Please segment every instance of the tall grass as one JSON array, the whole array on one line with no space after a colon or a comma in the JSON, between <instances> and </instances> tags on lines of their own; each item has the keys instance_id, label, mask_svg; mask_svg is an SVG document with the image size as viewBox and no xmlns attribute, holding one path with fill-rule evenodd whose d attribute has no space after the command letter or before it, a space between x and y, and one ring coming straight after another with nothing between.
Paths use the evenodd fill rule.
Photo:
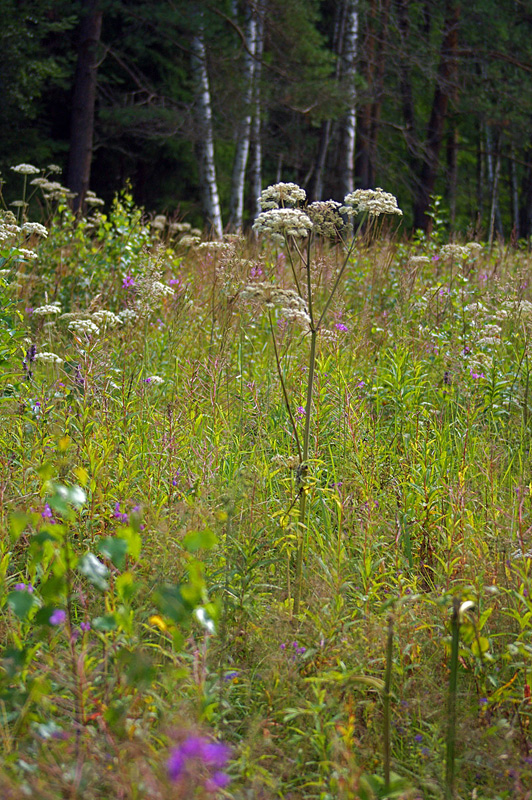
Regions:
<instances>
[{"instance_id":1,"label":"tall grass","mask_svg":"<svg viewBox=\"0 0 532 800\"><path fill-rule=\"evenodd\" d=\"M173 229L154 230L124 196L106 216L76 223L60 201L46 239L31 242L39 257L28 262L3 246L2 292L9 315L2 336L4 371L0 386L0 577L2 581L0 722L3 750L0 783L3 797L158 798L204 796L307 798L526 798L531 779L530 706L530 434L528 345L531 316L527 249L443 251L434 239L407 243L378 230L356 240L342 272L346 251L335 241L321 243L301 273L333 336L315 337L313 358L308 334L274 307L267 312L242 298L253 283L294 286L295 247L234 238L199 250ZM216 785L204 741L230 743L229 786ZM93 321L99 334L68 330L73 319ZM170 753L184 762L178 779L166 769ZM29 312L52 302L61 303L61 314ZM115 322L98 311L136 312ZM44 352L55 353L61 364L33 357ZM450 614L457 597L467 612Z\"/></svg>"}]
</instances>

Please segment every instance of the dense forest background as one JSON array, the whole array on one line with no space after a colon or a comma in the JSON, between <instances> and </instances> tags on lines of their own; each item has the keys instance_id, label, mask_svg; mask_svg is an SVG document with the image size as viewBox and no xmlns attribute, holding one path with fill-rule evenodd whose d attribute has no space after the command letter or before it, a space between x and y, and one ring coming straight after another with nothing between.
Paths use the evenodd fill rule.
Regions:
<instances>
[{"instance_id":1,"label":"dense forest background","mask_svg":"<svg viewBox=\"0 0 532 800\"><path fill-rule=\"evenodd\" d=\"M108 200L129 181L136 201L150 211L167 212L199 224L202 218L216 228L238 228L251 222L260 188L276 180L293 181L305 187L311 199L340 198L353 189L380 186L398 196L407 228L429 230L435 213L434 197L442 197L437 213L453 231L483 237L529 238L532 233L532 166L530 131L532 112L532 4L531 0L480 0L470 3L447 0L153 0L0 0L0 167L7 204L19 189L9 178L9 166L26 161L41 167L56 162L81 203L88 188Z\"/></svg>"}]
</instances>

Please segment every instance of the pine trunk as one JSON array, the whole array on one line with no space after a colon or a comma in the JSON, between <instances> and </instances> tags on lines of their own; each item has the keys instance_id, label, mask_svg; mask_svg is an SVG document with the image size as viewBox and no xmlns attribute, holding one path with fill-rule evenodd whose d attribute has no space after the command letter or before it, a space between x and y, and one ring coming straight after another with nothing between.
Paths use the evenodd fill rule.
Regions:
<instances>
[{"instance_id":1,"label":"pine trunk","mask_svg":"<svg viewBox=\"0 0 532 800\"><path fill-rule=\"evenodd\" d=\"M453 83L456 79L458 39L458 25L460 17L460 5L454 0L447 0L444 27L444 32L436 81L436 85L430 118L428 123L424 148L423 161L419 182L419 187L414 210L414 226L426 231L430 229L431 219L427 214L435 187L439 164L439 159L444 130Z\"/></svg>"},{"instance_id":2,"label":"pine trunk","mask_svg":"<svg viewBox=\"0 0 532 800\"><path fill-rule=\"evenodd\" d=\"M95 107L97 86L98 48L101 33L102 13L98 0L83 0L79 33L78 56L74 84L72 104L69 161L67 179L68 188L76 194L72 204L75 212L83 211L86 193L89 188L94 136Z\"/></svg>"}]
</instances>

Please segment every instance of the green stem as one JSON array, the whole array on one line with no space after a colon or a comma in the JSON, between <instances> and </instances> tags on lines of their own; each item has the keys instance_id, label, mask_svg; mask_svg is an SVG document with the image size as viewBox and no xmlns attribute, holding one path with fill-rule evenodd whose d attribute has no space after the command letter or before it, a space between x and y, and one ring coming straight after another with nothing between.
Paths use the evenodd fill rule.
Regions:
<instances>
[{"instance_id":1,"label":"green stem","mask_svg":"<svg viewBox=\"0 0 532 800\"><path fill-rule=\"evenodd\" d=\"M388 618L388 629L386 653L386 662L385 681L383 695L383 746L384 766L385 794L389 793L390 789L391 757L390 728L391 720L390 709L391 687L393 644L393 618L391 613Z\"/></svg>"},{"instance_id":2,"label":"green stem","mask_svg":"<svg viewBox=\"0 0 532 800\"><path fill-rule=\"evenodd\" d=\"M305 424L302 459L300 466L300 478L302 482L300 489L300 501L298 525L298 545L296 563L294 602L294 613L299 614L301 594L301 582L304 541L303 534L306 516L306 492L305 479L309 449L310 431L311 411L315 371L316 353L317 329L311 329L311 343L309 361L309 371L305 412Z\"/></svg>"},{"instance_id":3,"label":"green stem","mask_svg":"<svg viewBox=\"0 0 532 800\"><path fill-rule=\"evenodd\" d=\"M283 378L276 340L274 333L271 315L270 311L268 315L276 362L277 369L281 385L286 406L294 434L296 442L300 464L303 462L303 457L296 425L292 412L285 383Z\"/></svg>"},{"instance_id":4,"label":"green stem","mask_svg":"<svg viewBox=\"0 0 532 800\"><path fill-rule=\"evenodd\" d=\"M445 800L453 800L455 793L454 783L455 777L455 753L456 731L456 700L459 650L459 625L460 599L456 596L453 600L453 608L451 622L451 628L452 636L450 669L448 703L447 707L448 725L447 731L446 754Z\"/></svg>"},{"instance_id":5,"label":"green stem","mask_svg":"<svg viewBox=\"0 0 532 800\"><path fill-rule=\"evenodd\" d=\"M297 291L300 297L303 297L294 264L287 236L286 237L286 233L284 236L286 245L286 251L288 254L290 264L293 276L297 289Z\"/></svg>"}]
</instances>

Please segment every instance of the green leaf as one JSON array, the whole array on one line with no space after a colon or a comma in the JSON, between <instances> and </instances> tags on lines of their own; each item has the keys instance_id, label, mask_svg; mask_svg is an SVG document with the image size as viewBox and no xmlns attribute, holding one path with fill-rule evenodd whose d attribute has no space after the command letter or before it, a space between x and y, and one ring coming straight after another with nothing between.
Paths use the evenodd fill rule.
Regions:
<instances>
[{"instance_id":1,"label":"green leaf","mask_svg":"<svg viewBox=\"0 0 532 800\"><path fill-rule=\"evenodd\" d=\"M97 548L99 553L108 558L120 570L125 567L126 559L126 555L128 551L128 544L123 538L109 537L99 541Z\"/></svg>"},{"instance_id":2,"label":"green leaf","mask_svg":"<svg viewBox=\"0 0 532 800\"><path fill-rule=\"evenodd\" d=\"M9 515L9 526L11 542L14 544L23 532L31 520L27 514L20 512L14 512Z\"/></svg>"},{"instance_id":3,"label":"green leaf","mask_svg":"<svg viewBox=\"0 0 532 800\"><path fill-rule=\"evenodd\" d=\"M103 591L107 589L109 585L107 579L109 572L108 568L92 553L89 552L82 556L79 561L77 568L79 572L85 576L95 587Z\"/></svg>"},{"instance_id":4,"label":"green leaf","mask_svg":"<svg viewBox=\"0 0 532 800\"><path fill-rule=\"evenodd\" d=\"M182 541L182 545L187 552L193 553L201 549L208 550L213 548L217 544L218 540L216 534L208 528L207 528L202 531L189 531L184 537Z\"/></svg>"},{"instance_id":5,"label":"green leaf","mask_svg":"<svg viewBox=\"0 0 532 800\"><path fill-rule=\"evenodd\" d=\"M141 536L131 526L117 528L117 537L127 542L127 552L128 554L134 562L138 560L140 556L142 544Z\"/></svg>"},{"instance_id":6,"label":"green leaf","mask_svg":"<svg viewBox=\"0 0 532 800\"><path fill-rule=\"evenodd\" d=\"M117 628L117 624L116 619L114 614L108 614L103 616L97 617L92 620L92 627L96 630L102 632L109 632L114 630Z\"/></svg>"},{"instance_id":7,"label":"green leaf","mask_svg":"<svg viewBox=\"0 0 532 800\"><path fill-rule=\"evenodd\" d=\"M34 594L27 591L22 591L17 590L10 592L7 596L7 603L9 607L18 618L25 620L29 613L34 606L38 605L38 601Z\"/></svg>"},{"instance_id":8,"label":"green leaf","mask_svg":"<svg viewBox=\"0 0 532 800\"><path fill-rule=\"evenodd\" d=\"M125 572L117 577L115 581L115 590L120 600L124 603L128 603L135 591L136 585L130 572Z\"/></svg>"}]
</instances>

